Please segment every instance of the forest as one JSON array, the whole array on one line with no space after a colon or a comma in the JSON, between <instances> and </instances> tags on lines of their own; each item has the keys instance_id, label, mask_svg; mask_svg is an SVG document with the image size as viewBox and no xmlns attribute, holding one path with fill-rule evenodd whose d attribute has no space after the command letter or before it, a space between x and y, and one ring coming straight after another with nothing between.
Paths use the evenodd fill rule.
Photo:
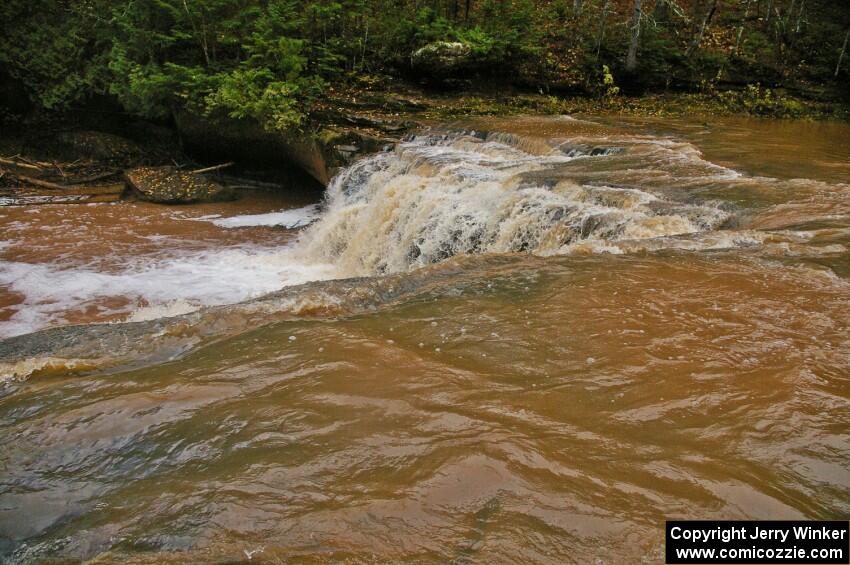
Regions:
<instances>
[{"instance_id":1,"label":"forest","mask_svg":"<svg viewBox=\"0 0 850 565\"><path fill-rule=\"evenodd\" d=\"M6 115L34 111L53 112L105 100L134 115L166 121L177 109L202 115L252 119L271 132L302 128L318 102L331 91L349 88L381 89L388 81L404 81L444 92L515 89L555 96L604 97L664 92L702 92L745 102L749 111L795 114L807 100L841 103L847 100L850 68L846 53L850 29L850 3L827 0L327 0L7 0L0 5L0 97Z\"/></svg>"}]
</instances>

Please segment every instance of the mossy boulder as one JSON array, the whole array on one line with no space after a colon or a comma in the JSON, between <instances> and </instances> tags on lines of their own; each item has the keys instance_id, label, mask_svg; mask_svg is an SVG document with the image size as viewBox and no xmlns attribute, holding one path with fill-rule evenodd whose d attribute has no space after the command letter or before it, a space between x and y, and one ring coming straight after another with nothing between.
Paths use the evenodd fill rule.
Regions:
<instances>
[{"instance_id":1,"label":"mossy boulder","mask_svg":"<svg viewBox=\"0 0 850 565\"><path fill-rule=\"evenodd\" d=\"M126 172L126 179L130 187L140 199L152 202L166 204L184 204L200 202L232 200L238 197L233 189L220 184L200 175L184 171L168 166L162 167L140 167L132 169Z\"/></svg>"},{"instance_id":2,"label":"mossy boulder","mask_svg":"<svg viewBox=\"0 0 850 565\"><path fill-rule=\"evenodd\" d=\"M461 42L437 41L428 44L414 52L411 56L411 64L414 70L437 77L445 77L454 75L470 67L474 64L472 47Z\"/></svg>"}]
</instances>

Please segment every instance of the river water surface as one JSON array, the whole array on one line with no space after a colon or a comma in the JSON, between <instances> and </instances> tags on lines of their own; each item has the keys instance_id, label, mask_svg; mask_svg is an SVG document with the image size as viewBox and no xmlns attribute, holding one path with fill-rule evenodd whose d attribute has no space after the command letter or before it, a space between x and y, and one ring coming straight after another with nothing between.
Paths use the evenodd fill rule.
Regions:
<instances>
[{"instance_id":1,"label":"river water surface","mask_svg":"<svg viewBox=\"0 0 850 565\"><path fill-rule=\"evenodd\" d=\"M119 563L348 562L577 563L663 562L664 519L848 519L850 512L850 127L844 124L731 120L698 121L552 117L471 120L424 132L391 151L363 159L336 177L321 202L316 194L250 195L234 203L169 208L133 202L0 208L0 540L0 559L19 564L54 558Z\"/></svg>"}]
</instances>

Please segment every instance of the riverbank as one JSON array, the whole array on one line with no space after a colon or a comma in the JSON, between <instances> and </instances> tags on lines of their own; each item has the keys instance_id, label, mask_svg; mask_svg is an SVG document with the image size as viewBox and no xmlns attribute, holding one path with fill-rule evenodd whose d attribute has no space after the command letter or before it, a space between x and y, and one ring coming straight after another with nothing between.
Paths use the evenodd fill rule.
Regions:
<instances>
[{"instance_id":1,"label":"riverbank","mask_svg":"<svg viewBox=\"0 0 850 565\"><path fill-rule=\"evenodd\" d=\"M680 117L687 116L717 116L760 117L777 119L850 120L850 107L838 102L813 101L754 86L742 91L725 91L701 93L673 93L638 96L588 97L562 97L538 95L518 95L505 98L486 98L473 95L458 97L445 104L440 104L428 112L435 117L447 117L469 115L486 115L499 116L529 114L551 115L566 114L577 114Z\"/></svg>"},{"instance_id":2,"label":"riverbank","mask_svg":"<svg viewBox=\"0 0 850 565\"><path fill-rule=\"evenodd\" d=\"M172 121L153 123L120 113L96 112L89 108L63 114L41 114L11 122L0 142L0 189L7 198L17 189L28 188L19 195L34 195L33 190L81 189L81 184L101 187L108 178L110 197L120 197L123 171L142 165L192 169L232 162L256 182L271 180L270 187L286 185L285 179L309 176L324 186L340 168L363 156L390 148L411 132L430 126L439 126L468 117L502 117L528 115L579 115L641 117L748 117L815 120L850 120L850 107L838 101L813 100L753 85L740 90L709 90L693 93L669 93L624 96L613 85L606 96L556 96L524 91L487 88L446 93L436 93L408 83L386 80L373 83L365 81L346 88L330 88L325 98L317 103L307 122L300 129L283 132L267 131L252 121L177 114ZM235 185L247 184L240 176Z\"/></svg>"},{"instance_id":3,"label":"riverbank","mask_svg":"<svg viewBox=\"0 0 850 565\"><path fill-rule=\"evenodd\" d=\"M723 89L711 84L698 91L647 92L639 95L623 94L613 82L594 95L585 93L569 94L551 94L487 84L464 90L432 91L387 78L375 82L374 86L350 87L331 91L327 101L318 106L323 110L332 106L350 107L359 101L381 107L387 111L410 113L429 119L441 119L471 115L476 116L550 115L575 114L650 116L723 116L760 117L780 119L850 120L850 105L827 92L816 91L800 92L764 87L759 84L747 84L739 88Z\"/></svg>"}]
</instances>

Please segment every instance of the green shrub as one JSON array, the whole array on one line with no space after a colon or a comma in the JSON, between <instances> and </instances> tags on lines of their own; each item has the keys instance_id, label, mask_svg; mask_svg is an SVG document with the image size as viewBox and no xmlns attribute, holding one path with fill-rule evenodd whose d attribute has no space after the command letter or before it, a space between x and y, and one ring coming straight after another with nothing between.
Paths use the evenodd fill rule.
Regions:
<instances>
[{"instance_id":1,"label":"green shrub","mask_svg":"<svg viewBox=\"0 0 850 565\"><path fill-rule=\"evenodd\" d=\"M742 91L726 91L715 94L724 107L731 111L744 112L754 115L770 117L787 118L799 117L805 114L805 108L800 101L780 95L768 88L763 88L759 85L750 84Z\"/></svg>"}]
</instances>

